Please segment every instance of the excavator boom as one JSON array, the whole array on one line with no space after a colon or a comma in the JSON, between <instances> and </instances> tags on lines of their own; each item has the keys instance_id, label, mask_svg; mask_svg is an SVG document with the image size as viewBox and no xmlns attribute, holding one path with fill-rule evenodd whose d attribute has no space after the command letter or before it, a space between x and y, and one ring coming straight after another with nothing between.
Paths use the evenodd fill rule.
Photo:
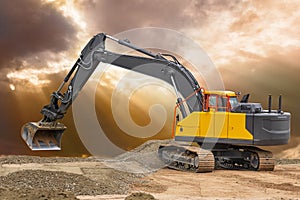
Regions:
<instances>
[{"instance_id":1,"label":"excavator boom","mask_svg":"<svg viewBox=\"0 0 300 200\"><path fill-rule=\"evenodd\" d=\"M24 125L22 129L21 136L31 150L61 150L61 138L63 133L66 128L63 124L56 120L62 119L77 96L97 67L100 62L105 63L151 76L162 80L172 85L178 95L177 103L179 104L183 118L187 116L186 108L181 104L182 100L192 93L196 94L186 102L189 112L198 111L202 111L202 102L203 96L198 83L192 74L182 65L178 61L174 56L166 54L155 54L151 52L133 45L126 40L120 40L104 33L100 33L93 37L82 50L79 57L57 90L51 94L50 103L42 108L41 112L44 118L38 122L30 122ZM146 55L144 57L120 54L108 51L105 47L105 41L107 38L129 48ZM69 83L66 91L62 94L62 90L67 83ZM167 60L167 55L173 60Z\"/></svg>"}]
</instances>

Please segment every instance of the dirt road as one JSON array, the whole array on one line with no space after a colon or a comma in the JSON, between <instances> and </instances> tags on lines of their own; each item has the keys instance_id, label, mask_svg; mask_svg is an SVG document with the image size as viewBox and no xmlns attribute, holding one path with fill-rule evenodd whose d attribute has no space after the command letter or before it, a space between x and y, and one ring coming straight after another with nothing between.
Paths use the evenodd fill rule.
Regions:
<instances>
[{"instance_id":1,"label":"dirt road","mask_svg":"<svg viewBox=\"0 0 300 200\"><path fill-rule=\"evenodd\" d=\"M270 172L241 171L229 170L219 170L209 173L192 173L176 171L166 168L157 155L157 149L162 141L150 141L133 150L120 155L114 159L100 159L95 157L83 158L52 158L25 156L0 156L0 200L47 200L54 199L63 200L67 199L96 200L112 199L119 200L127 198L126 200L137 200L139 199L148 200L156 198L161 200L180 199L196 200L201 199L300 199L300 160L295 157L287 159L277 159L277 164L274 171Z\"/></svg>"},{"instance_id":2,"label":"dirt road","mask_svg":"<svg viewBox=\"0 0 300 200\"><path fill-rule=\"evenodd\" d=\"M165 200L174 199L188 199L192 200L203 199L300 199L300 164L299 160L285 160L277 165L274 172L231 171L223 170L218 170L211 173L200 173L196 174L176 171L164 168L151 173L129 173L110 168L102 161L93 159L63 158L50 158L26 157L14 156L16 157L0 158L0 193L1 199L78 199L86 200L105 199L123 199L131 193L138 192L143 192L152 194L157 199ZM135 199L143 199L143 196L136 195Z\"/></svg>"},{"instance_id":3,"label":"dirt road","mask_svg":"<svg viewBox=\"0 0 300 200\"><path fill-rule=\"evenodd\" d=\"M276 170L272 172L233 171L218 170L211 173L197 174L193 174L166 169L162 169L155 173L144 178L146 185L135 186L135 189L151 193L152 194L159 199L222 199L229 199L233 198L242 199L300 199L300 164L292 164L290 165L280 165L276 166Z\"/></svg>"}]
</instances>

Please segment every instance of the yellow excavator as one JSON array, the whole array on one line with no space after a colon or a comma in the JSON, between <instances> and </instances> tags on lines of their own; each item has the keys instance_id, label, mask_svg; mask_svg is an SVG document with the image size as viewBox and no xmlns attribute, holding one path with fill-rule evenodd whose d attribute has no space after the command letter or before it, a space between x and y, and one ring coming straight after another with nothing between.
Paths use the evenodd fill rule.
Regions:
<instances>
[{"instance_id":1,"label":"yellow excavator","mask_svg":"<svg viewBox=\"0 0 300 200\"><path fill-rule=\"evenodd\" d=\"M272 99L270 95L268 110L263 110L261 104L248 102L249 94L243 96L242 100L238 101L239 94L231 91L207 91L200 87L192 73L185 67L171 54L157 54L135 46L127 40L121 40L106 34L101 33L94 36L87 44L81 52L80 56L64 79L60 87L51 96L50 103L42 108L43 119L38 122L29 122L22 127L21 136L31 150L61 150L61 137L66 127L58 121L63 118L68 109L97 67L101 62L137 72L163 80L173 86L177 99L176 107L180 110L180 115L174 116L173 133L175 143L160 146L158 150L159 157L171 168L179 170L195 172L208 172L217 169L274 170L274 159L271 152L259 148L256 146L270 146L287 144L290 137L290 113L281 111L281 96L279 97L278 110L271 110ZM109 51L105 47L105 42L107 38L144 55L140 56L121 54ZM69 83L64 93L62 91L66 83Z\"/></svg>"}]
</instances>

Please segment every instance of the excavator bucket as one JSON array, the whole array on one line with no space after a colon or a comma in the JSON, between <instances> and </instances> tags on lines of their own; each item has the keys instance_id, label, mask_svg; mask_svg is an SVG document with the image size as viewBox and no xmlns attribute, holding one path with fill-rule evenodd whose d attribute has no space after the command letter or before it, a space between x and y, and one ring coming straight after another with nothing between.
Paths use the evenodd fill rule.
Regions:
<instances>
[{"instance_id":1,"label":"excavator bucket","mask_svg":"<svg viewBox=\"0 0 300 200\"><path fill-rule=\"evenodd\" d=\"M21 131L21 135L23 139L31 150L35 151L38 150L61 150L61 138L63 133L66 128L62 123L58 123L52 124L51 123L29 122L23 126Z\"/></svg>"}]
</instances>

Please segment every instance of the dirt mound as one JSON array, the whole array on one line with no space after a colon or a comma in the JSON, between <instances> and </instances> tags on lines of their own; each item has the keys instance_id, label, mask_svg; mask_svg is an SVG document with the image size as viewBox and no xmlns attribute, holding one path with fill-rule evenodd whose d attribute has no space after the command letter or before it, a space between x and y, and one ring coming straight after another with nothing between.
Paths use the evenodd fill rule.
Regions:
<instances>
[{"instance_id":1,"label":"dirt mound","mask_svg":"<svg viewBox=\"0 0 300 200\"><path fill-rule=\"evenodd\" d=\"M141 192L137 192L139 193L133 193L125 198L125 200L155 200L155 198L150 194L145 193Z\"/></svg>"},{"instance_id":2,"label":"dirt mound","mask_svg":"<svg viewBox=\"0 0 300 200\"><path fill-rule=\"evenodd\" d=\"M93 157L86 158L64 157L49 157L27 156L16 156L18 155L0 157L0 165L6 166L12 164L47 163L63 163L77 162L77 164L90 162L94 166L87 167L84 163L80 169L84 174L76 174L63 171L51 171L36 169L24 170L12 172L5 176L0 176L0 197L4 196L8 199L13 199L9 197L16 196L16 199L76 199L75 196L82 195L90 195L121 194L126 194L133 183L137 184L139 179L148 173L164 167L164 163L158 158L157 151L160 145L167 141L149 141L131 151L125 153L113 159L104 159ZM145 199L147 196L136 195L134 199ZM105 165L110 167L105 167Z\"/></svg>"},{"instance_id":3,"label":"dirt mound","mask_svg":"<svg viewBox=\"0 0 300 200\"><path fill-rule=\"evenodd\" d=\"M280 159L281 158L296 159L300 159L300 145L297 146L286 150L285 150L279 154Z\"/></svg>"},{"instance_id":4,"label":"dirt mound","mask_svg":"<svg viewBox=\"0 0 300 200\"><path fill-rule=\"evenodd\" d=\"M132 150L122 154L112 159L105 160L105 164L110 167L118 170L127 172L132 173L149 173L157 171L157 170L165 167L166 166L164 162L158 157L158 153L157 153L160 145L165 144L172 142L171 140L151 140L146 142L140 146Z\"/></svg>"},{"instance_id":5,"label":"dirt mound","mask_svg":"<svg viewBox=\"0 0 300 200\"><path fill-rule=\"evenodd\" d=\"M10 155L8 156L4 156L0 157L0 164L17 164L36 163L59 163L72 162L91 161L96 161L96 159L92 157L85 158L75 157L44 157L34 156L16 155Z\"/></svg>"},{"instance_id":6,"label":"dirt mound","mask_svg":"<svg viewBox=\"0 0 300 200\"><path fill-rule=\"evenodd\" d=\"M61 200L77 200L79 199L74 196L76 195L66 192L56 191L44 189L43 190L39 189L30 189L26 188L24 189L0 188L0 196L2 200L46 200L50 199Z\"/></svg>"},{"instance_id":7,"label":"dirt mound","mask_svg":"<svg viewBox=\"0 0 300 200\"><path fill-rule=\"evenodd\" d=\"M129 187L128 184L130 184L130 178L127 185L126 182L127 178L116 172L117 174L110 173L106 174L108 178L103 178L100 180L92 180L82 175L57 171L31 170L22 170L0 177L0 188L4 188L4 193L8 191L32 191L30 190L38 191L42 191L42 194L49 195L67 195L71 194L78 195L89 195L112 194L125 194ZM40 193L35 193L31 195L39 194Z\"/></svg>"}]
</instances>

